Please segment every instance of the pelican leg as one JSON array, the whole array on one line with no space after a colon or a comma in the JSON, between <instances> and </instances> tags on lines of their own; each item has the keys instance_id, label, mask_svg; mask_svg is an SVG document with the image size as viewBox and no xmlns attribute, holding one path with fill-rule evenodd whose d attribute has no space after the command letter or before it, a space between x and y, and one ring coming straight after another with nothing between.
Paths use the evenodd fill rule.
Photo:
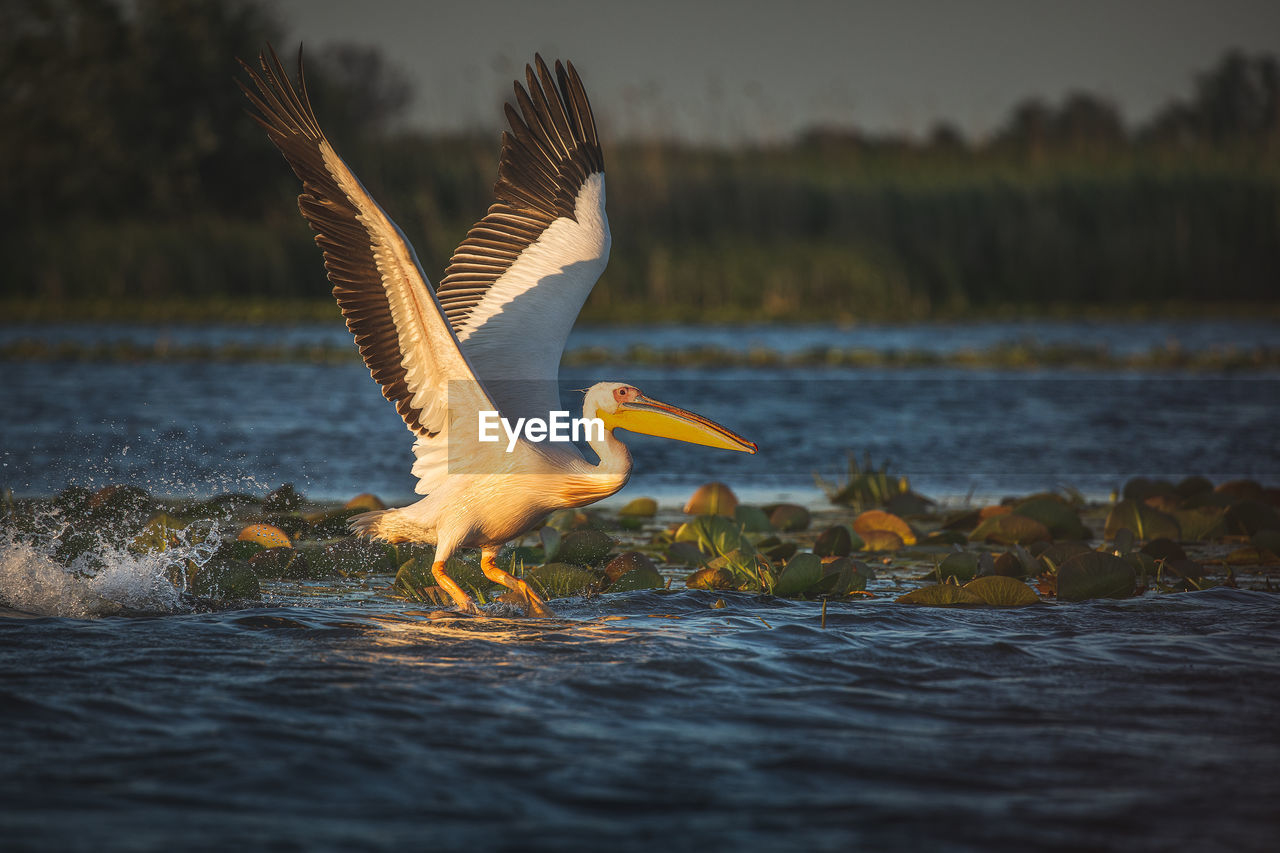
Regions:
<instances>
[{"instance_id":1,"label":"pelican leg","mask_svg":"<svg viewBox=\"0 0 1280 853\"><path fill-rule=\"evenodd\" d=\"M446 573L444 561L436 561L432 567L432 573L437 584L447 592L454 602L460 612L475 614L480 612L472 598Z\"/></svg>"},{"instance_id":2,"label":"pelican leg","mask_svg":"<svg viewBox=\"0 0 1280 853\"><path fill-rule=\"evenodd\" d=\"M482 548L481 563L482 571L489 580L509 588L513 594L517 604L524 607L527 615L537 617L554 617L554 613L545 603L543 599L534 592L526 581L513 576L496 565L497 548Z\"/></svg>"}]
</instances>

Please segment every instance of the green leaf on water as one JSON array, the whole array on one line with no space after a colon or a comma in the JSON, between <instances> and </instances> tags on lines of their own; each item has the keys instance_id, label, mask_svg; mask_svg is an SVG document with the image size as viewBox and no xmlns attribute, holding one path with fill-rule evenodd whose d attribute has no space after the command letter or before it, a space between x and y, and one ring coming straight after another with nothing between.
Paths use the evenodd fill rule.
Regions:
<instances>
[{"instance_id":1,"label":"green leaf on water","mask_svg":"<svg viewBox=\"0 0 1280 853\"><path fill-rule=\"evenodd\" d=\"M771 593L781 597L793 596L801 593L818 583L823 577L822 563L820 557L812 553L799 553L787 562L784 568L778 575Z\"/></svg>"},{"instance_id":2,"label":"green leaf on water","mask_svg":"<svg viewBox=\"0 0 1280 853\"><path fill-rule=\"evenodd\" d=\"M657 503L653 498L641 497L632 500L619 510L619 516L628 517L648 518L656 515L657 509Z\"/></svg>"},{"instance_id":3,"label":"green leaf on water","mask_svg":"<svg viewBox=\"0 0 1280 853\"><path fill-rule=\"evenodd\" d=\"M614 539L603 531L590 529L572 531L563 536L554 557L559 562L569 563L582 566L595 566L603 563L616 544Z\"/></svg>"},{"instance_id":4,"label":"green leaf on water","mask_svg":"<svg viewBox=\"0 0 1280 853\"><path fill-rule=\"evenodd\" d=\"M1023 582L1011 577L994 575L975 579L964 585L963 589L971 593L989 605L999 607L1018 607L1041 603L1039 597Z\"/></svg>"},{"instance_id":5,"label":"green leaf on water","mask_svg":"<svg viewBox=\"0 0 1280 853\"><path fill-rule=\"evenodd\" d=\"M601 579L600 575L577 566L564 563L552 563L536 568L526 575L525 580L545 598L552 598L586 594L596 590Z\"/></svg>"},{"instance_id":6,"label":"green leaf on water","mask_svg":"<svg viewBox=\"0 0 1280 853\"><path fill-rule=\"evenodd\" d=\"M927 606L959 606L984 604L983 600L974 593L953 584L936 584L908 592L896 599L897 603L922 605Z\"/></svg>"},{"instance_id":7,"label":"green leaf on water","mask_svg":"<svg viewBox=\"0 0 1280 853\"><path fill-rule=\"evenodd\" d=\"M1052 537L1047 527L1039 521L1016 513L1006 513L987 518L969 535L970 541L982 541L1008 545L1018 544L1025 545L1040 541L1049 541Z\"/></svg>"},{"instance_id":8,"label":"green leaf on water","mask_svg":"<svg viewBox=\"0 0 1280 853\"><path fill-rule=\"evenodd\" d=\"M1179 526L1183 539L1197 541L1217 539L1225 535L1226 531L1225 517L1226 507L1205 506L1175 511L1174 516Z\"/></svg>"},{"instance_id":9,"label":"green leaf on water","mask_svg":"<svg viewBox=\"0 0 1280 853\"><path fill-rule=\"evenodd\" d=\"M818 537L813 547L813 552L820 556L846 556L854 551L861 550L864 545L863 540L846 525L835 525L824 530Z\"/></svg>"},{"instance_id":10,"label":"green leaf on water","mask_svg":"<svg viewBox=\"0 0 1280 853\"><path fill-rule=\"evenodd\" d=\"M1057 594L1060 601L1081 601L1097 598L1127 598L1133 594L1136 582L1135 568L1127 561L1113 555L1099 552L1091 552L1071 557L1060 566L1057 573Z\"/></svg>"},{"instance_id":11,"label":"green leaf on water","mask_svg":"<svg viewBox=\"0 0 1280 853\"><path fill-rule=\"evenodd\" d=\"M971 552L953 552L945 557L936 568L936 575L940 581L944 581L948 578L954 578L961 581L972 579L977 575L979 568L979 556Z\"/></svg>"},{"instance_id":12,"label":"green leaf on water","mask_svg":"<svg viewBox=\"0 0 1280 853\"><path fill-rule=\"evenodd\" d=\"M685 579L685 587L692 589L738 589L738 583L730 572L722 568L704 568L693 573Z\"/></svg>"},{"instance_id":13,"label":"green leaf on water","mask_svg":"<svg viewBox=\"0 0 1280 853\"><path fill-rule=\"evenodd\" d=\"M1108 540L1113 542L1121 530L1128 529L1139 540L1144 541L1163 537L1176 540L1181 538L1181 533L1177 519L1146 504L1131 500L1122 500L1113 507L1106 520L1104 536Z\"/></svg>"},{"instance_id":14,"label":"green leaf on water","mask_svg":"<svg viewBox=\"0 0 1280 853\"><path fill-rule=\"evenodd\" d=\"M741 524L734 520L722 516L704 515L683 524L678 528L675 537L676 542L693 542L703 551L713 556L722 555L745 547L750 548L750 544L744 537Z\"/></svg>"},{"instance_id":15,"label":"green leaf on water","mask_svg":"<svg viewBox=\"0 0 1280 853\"><path fill-rule=\"evenodd\" d=\"M1044 525L1054 539L1066 538L1077 539L1089 538L1090 531L1084 526L1075 510L1059 498L1051 496L1032 497L1014 506L1013 514L1033 519Z\"/></svg>"},{"instance_id":16,"label":"green leaf on water","mask_svg":"<svg viewBox=\"0 0 1280 853\"><path fill-rule=\"evenodd\" d=\"M774 528L767 514L759 507L747 505L740 505L735 508L734 517L744 531L752 533L765 533L772 532Z\"/></svg>"},{"instance_id":17,"label":"green leaf on water","mask_svg":"<svg viewBox=\"0 0 1280 853\"><path fill-rule=\"evenodd\" d=\"M646 567L638 567L622 575L606 589L610 592L618 592L651 589L660 589L665 587L665 580L657 570L650 565Z\"/></svg>"}]
</instances>

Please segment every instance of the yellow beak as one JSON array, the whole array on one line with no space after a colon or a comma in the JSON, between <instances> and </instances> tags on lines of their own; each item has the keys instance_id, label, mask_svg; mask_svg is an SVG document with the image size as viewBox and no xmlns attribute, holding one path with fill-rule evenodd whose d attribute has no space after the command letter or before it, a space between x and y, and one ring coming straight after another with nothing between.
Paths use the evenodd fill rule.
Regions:
<instances>
[{"instance_id":1,"label":"yellow beak","mask_svg":"<svg viewBox=\"0 0 1280 853\"><path fill-rule=\"evenodd\" d=\"M678 440L706 446L756 453L757 445L708 419L696 414L640 395L634 402L620 404L617 411L611 415L599 409L597 415L609 429L619 428L638 433Z\"/></svg>"}]
</instances>

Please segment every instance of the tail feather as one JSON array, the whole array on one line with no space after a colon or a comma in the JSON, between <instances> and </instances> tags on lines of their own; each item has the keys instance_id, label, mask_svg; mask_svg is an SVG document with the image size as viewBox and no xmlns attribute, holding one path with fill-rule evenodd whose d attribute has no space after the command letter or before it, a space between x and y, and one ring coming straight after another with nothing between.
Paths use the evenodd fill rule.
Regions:
<instances>
[{"instance_id":1,"label":"tail feather","mask_svg":"<svg viewBox=\"0 0 1280 853\"><path fill-rule=\"evenodd\" d=\"M382 538L378 531L382 518L394 510L376 510L355 515L348 519L348 527L354 534L374 538Z\"/></svg>"},{"instance_id":2,"label":"tail feather","mask_svg":"<svg viewBox=\"0 0 1280 853\"><path fill-rule=\"evenodd\" d=\"M436 540L435 530L413 520L412 515L406 513L402 508L366 512L351 517L348 521L348 526L355 534L392 543L411 542L434 544Z\"/></svg>"}]
</instances>

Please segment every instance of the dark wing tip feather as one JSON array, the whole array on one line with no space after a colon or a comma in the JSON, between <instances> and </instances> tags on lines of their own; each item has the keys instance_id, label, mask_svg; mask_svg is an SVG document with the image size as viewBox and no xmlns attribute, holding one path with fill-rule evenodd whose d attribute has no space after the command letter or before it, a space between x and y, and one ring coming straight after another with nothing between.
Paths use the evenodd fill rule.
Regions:
<instances>
[{"instance_id":1,"label":"dark wing tip feather","mask_svg":"<svg viewBox=\"0 0 1280 853\"><path fill-rule=\"evenodd\" d=\"M407 372L402 362L397 332L383 278L372 249L373 242L386 236L373 233L361 220L356 200L348 196L326 164L325 153L328 144L311 107L306 85L301 45L298 54L298 88L294 86L274 49L268 44L259 55L260 73L239 59L256 92L242 80L237 81L256 111L250 114L265 130L304 185L298 200L299 208L315 233L315 241L322 251L333 292L368 369L411 430L420 435L432 434L421 422L421 410L412 406L413 391L407 385Z\"/></svg>"},{"instance_id":2,"label":"dark wing tip feather","mask_svg":"<svg viewBox=\"0 0 1280 853\"><path fill-rule=\"evenodd\" d=\"M503 133L499 174L494 189L495 201L484 218L473 227L456 251L435 293L454 330L461 330L472 310L483 300L486 291L510 266L516 257L557 218L575 218L575 203L581 187L592 174L604 171L603 157L590 104L579 76L571 63L554 62L554 76L540 54L535 54L533 64L526 65L524 86L518 79L514 84L515 105L509 102L503 106L511 130ZM477 255L494 258L494 268L477 284L477 273L468 268Z\"/></svg>"}]
</instances>

